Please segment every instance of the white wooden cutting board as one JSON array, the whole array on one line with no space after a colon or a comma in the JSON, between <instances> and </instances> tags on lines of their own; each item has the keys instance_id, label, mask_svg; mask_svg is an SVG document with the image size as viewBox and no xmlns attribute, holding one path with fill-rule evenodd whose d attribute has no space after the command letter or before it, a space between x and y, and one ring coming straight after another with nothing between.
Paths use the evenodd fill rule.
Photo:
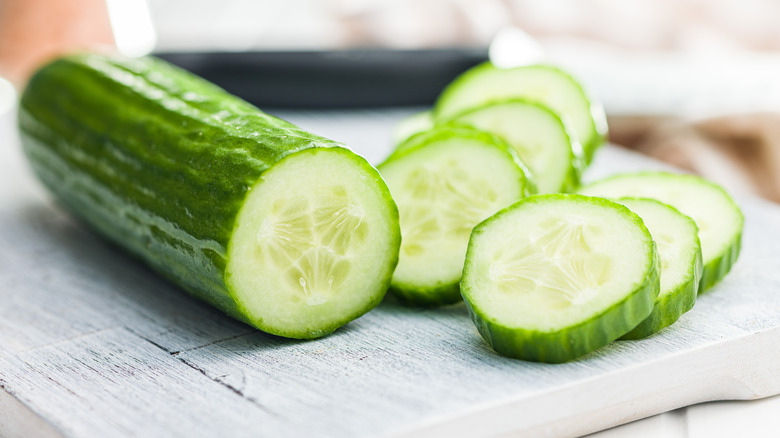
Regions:
<instances>
[{"instance_id":1,"label":"white wooden cutting board","mask_svg":"<svg viewBox=\"0 0 780 438\"><path fill-rule=\"evenodd\" d=\"M291 341L267 335L232 320L194 300L71 219L39 189L24 166L9 119L0 124L0 387L0 435L69 437L150 436L179 437L335 437L386 436L391 437L576 436L706 400L758 398L780 393L780 208L755 199L738 199L746 217L742 256L729 277L700 298L694 309L669 329L642 341L620 341L569 364L547 365L508 359L494 354L476 332L462 304L440 309L408 309L389 299L373 311L321 341ZM390 127L401 112L359 114L290 114L291 120L317 132L344 141L376 163L387 152ZM589 174L590 179L620 170L655 167L659 164L615 148L603 149Z\"/></svg>"}]
</instances>

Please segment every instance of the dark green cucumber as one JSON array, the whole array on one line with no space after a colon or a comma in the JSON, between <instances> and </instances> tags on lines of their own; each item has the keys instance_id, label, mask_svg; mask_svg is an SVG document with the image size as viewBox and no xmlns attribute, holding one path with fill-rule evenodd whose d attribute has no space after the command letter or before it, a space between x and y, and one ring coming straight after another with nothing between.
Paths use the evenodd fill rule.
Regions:
<instances>
[{"instance_id":1,"label":"dark green cucumber","mask_svg":"<svg viewBox=\"0 0 780 438\"><path fill-rule=\"evenodd\" d=\"M380 175L367 162L338 143L310 133L264 113L248 103L199 78L154 58L132 59L81 53L56 60L36 72L20 100L19 123L23 148L38 178L75 214L195 296L266 332L294 338L315 338L326 334L373 308L384 296L397 260L400 235L396 208Z\"/></svg>"}]
</instances>

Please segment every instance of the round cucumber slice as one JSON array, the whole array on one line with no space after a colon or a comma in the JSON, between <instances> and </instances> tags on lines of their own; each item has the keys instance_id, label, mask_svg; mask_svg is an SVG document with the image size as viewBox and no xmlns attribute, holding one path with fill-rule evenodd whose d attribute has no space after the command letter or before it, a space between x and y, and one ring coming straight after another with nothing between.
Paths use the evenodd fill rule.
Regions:
<instances>
[{"instance_id":1,"label":"round cucumber slice","mask_svg":"<svg viewBox=\"0 0 780 438\"><path fill-rule=\"evenodd\" d=\"M656 199L675 208L695 221L698 227L704 267L698 293L705 291L722 279L729 271L737 259L740 251L744 218L740 210L733 200L720 186L696 176L653 171L615 175L583 187L578 191L583 194L593 196L601 196L615 199L623 197L640 197Z\"/></svg>"},{"instance_id":2,"label":"round cucumber slice","mask_svg":"<svg viewBox=\"0 0 780 438\"><path fill-rule=\"evenodd\" d=\"M500 354L527 360L558 363L572 359L599 348L627 333L650 314L659 291L659 261L655 243L640 217L623 206L605 199L563 194L529 196L474 227L469 244L461 284L461 291L472 319L483 338Z\"/></svg>"},{"instance_id":3,"label":"round cucumber slice","mask_svg":"<svg viewBox=\"0 0 780 438\"><path fill-rule=\"evenodd\" d=\"M674 323L683 314L694 306L703 269L701 250L698 235L698 229L694 221L672 207L652 199L640 198L622 198L617 201L626 206L641 217L654 239L659 253L661 264L660 291L651 315L620 339L638 339L646 337Z\"/></svg>"},{"instance_id":4,"label":"round cucumber slice","mask_svg":"<svg viewBox=\"0 0 780 438\"><path fill-rule=\"evenodd\" d=\"M567 192L578 186L584 165L583 150L568 125L551 110L543 105L520 99L514 99L487 104L480 107L467 110L451 119L456 123L469 125L496 135L512 146L522 161L527 165L534 177L539 193Z\"/></svg>"},{"instance_id":5,"label":"round cucumber slice","mask_svg":"<svg viewBox=\"0 0 780 438\"><path fill-rule=\"evenodd\" d=\"M392 279L391 290L403 301L410 304L432 306L452 303L461 300L458 287L467 245L472 228L484 219L528 194L531 187L512 150L493 135L463 127L443 127L417 135L401 146L379 168L399 208L402 239L399 262Z\"/></svg>"},{"instance_id":6,"label":"round cucumber slice","mask_svg":"<svg viewBox=\"0 0 780 438\"><path fill-rule=\"evenodd\" d=\"M313 338L323 336L374 307L382 300L397 262L400 233L396 207L376 170L355 154L343 148L311 148L289 155L265 172L251 189L237 217L235 230L228 247L227 280L237 303L253 325L269 333L295 338Z\"/></svg>"},{"instance_id":7,"label":"round cucumber slice","mask_svg":"<svg viewBox=\"0 0 780 438\"><path fill-rule=\"evenodd\" d=\"M438 122L449 120L468 109L482 106L488 103L514 98L523 98L546 105L564 118L568 118L583 149L586 163L590 162L596 149L605 142L607 131L606 116L600 104L589 98L582 87L572 76L560 69L546 65L536 65L511 68L499 68L488 62L475 67L462 74L446 87L436 102L434 110L434 119Z\"/></svg>"}]
</instances>

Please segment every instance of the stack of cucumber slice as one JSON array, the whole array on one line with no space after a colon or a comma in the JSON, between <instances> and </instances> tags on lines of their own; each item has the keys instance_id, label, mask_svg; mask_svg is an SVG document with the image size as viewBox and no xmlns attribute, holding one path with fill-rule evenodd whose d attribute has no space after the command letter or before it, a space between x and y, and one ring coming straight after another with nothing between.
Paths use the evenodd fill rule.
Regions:
<instances>
[{"instance_id":1,"label":"stack of cucumber slice","mask_svg":"<svg viewBox=\"0 0 780 438\"><path fill-rule=\"evenodd\" d=\"M580 188L579 192L587 195L614 198L629 196L654 198L671 206L693 219L698 227L698 234L701 244L704 267L699 287L701 291L705 291L722 279L729 271L739 255L744 217L732 198L720 186L696 176L676 174L664 172L643 172L617 175Z\"/></svg>"},{"instance_id":2,"label":"stack of cucumber slice","mask_svg":"<svg viewBox=\"0 0 780 438\"><path fill-rule=\"evenodd\" d=\"M727 273L739 254L743 216L723 189L698 177L657 172L620 175L579 188L581 174L605 138L606 128L603 110L591 101L575 79L558 68L540 65L503 69L485 63L463 74L446 87L433 109L404 120L395 133L400 146L380 169L397 201L401 217L402 249L391 289L408 304L443 304L455 301L458 289L479 332L499 354L533 361L560 362L576 358L618 339L645 338L674 323L694 305L698 293L711 287ZM477 129L494 135L516 154L539 193L511 203L524 195L516 190L499 200L485 176L511 178L510 166L490 164L468 149L438 146L437 154L406 154L447 134L447 144L468 143L478 136ZM441 162L466 163L433 193L430 181L439 177L432 169ZM444 230L440 225L468 212L480 212L461 222L460 235ZM476 224L476 217L486 217L503 201L505 209L481 222L466 240L464 231ZM425 260L408 252L425 247ZM435 240L420 232L421 228L438 233ZM468 192L455 180L471 186ZM487 200L497 202L484 209ZM454 266L464 264L461 274Z\"/></svg>"},{"instance_id":3,"label":"stack of cucumber slice","mask_svg":"<svg viewBox=\"0 0 780 438\"><path fill-rule=\"evenodd\" d=\"M572 128L583 148L586 161L590 162L595 152L605 141L607 130L605 114L601 105L590 99L580 84L570 75L559 68L547 65L534 65L512 68L499 68L488 62L475 67L461 75L446 87L438 99L434 108L434 118L437 122L454 119L464 111L511 98L522 98L545 105L570 123Z\"/></svg>"},{"instance_id":4,"label":"stack of cucumber slice","mask_svg":"<svg viewBox=\"0 0 780 438\"><path fill-rule=\"evenodd\" d=\"M578 186L582 172L606 137L606 118L600 105L593 102L574 78L557 67L538 65L504 69L485 63L465 72L444 89L432 110L417 114L403 121L397 127L394 136L396 143L401 143L409 137L437 126L452 124L468 125L494 134L508 143L530 170L537 183L539 193L570 192Z\"/></svg>"},{"instance_id":5,"label":"stack of cucumber slice","mask_svg":"<svg viewBox=\"0 0 780 438\"><path fill-rule=\"evenodd\" d=\"M603 346L633 329L649 315L659 292L660 263L655 243L640 217L625 207L605 199L563 194L530 196L483 222L474 229L468 248L461 287L470 314L479 331L497 352L508 356L537 361L563 362Z\"/></svg>"}]
</instances>

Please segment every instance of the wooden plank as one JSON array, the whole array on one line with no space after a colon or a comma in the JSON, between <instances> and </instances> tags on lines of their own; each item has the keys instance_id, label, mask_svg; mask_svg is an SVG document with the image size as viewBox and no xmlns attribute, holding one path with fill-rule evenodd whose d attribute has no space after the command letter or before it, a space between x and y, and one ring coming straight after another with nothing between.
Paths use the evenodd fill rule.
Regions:
<instances>
[{"instance_id":1,"label":"wooden plank","mask_svg":"<svg viewBox=\"0 0 780 438\"><path fill-rule=\"evenodd\" d=\"M542 394L520 395L431 420L415 425L396 436L407 438L433 436L466 437L479 435L486 431L488 435L506 437L519 433L525 436L544 437L579 436L685 406L710 400L733 399L750 399L777 394L780 390L780 350L772 347L780 336L780 327L759 333L744 335L655 360L648 360L569 385L558 387Z\"/></svg>"},{"instance_id":2,"label":"wooden plank","mask_svg":"<svg viewBox=\"0 0 780 438\"><path fill-rule=\"evenodd\" d=\"M585 433L709 398L752 398L780 392L780 374L775 331L780 325L780 252L768 236L780 236L780 208L746 198L742 203L747 218L743 255L728 278L701 298L694 309L668 330L643 341L618 342L572 363L557 365L535 364L503 358L492 352L478 335L461 304L440 309L408 309L389 299L377 309L323 340L308 342L286 340L254 331L195 301L98 238L51 204L21 168L18 154L0 151L0 177L15 175L11 182L0 185L0 338L0 384L24 407L66 436L84 438L110 435L217 436L250 432L255 436L414 436L426 432L463 436L526 432L567 435ZM357 151L380 158L389 145L380 145L374 128L386 122L359 123L345 114L338 123L319 121L319 132L363 147ZM657 167L656 163L615 148L602 151L589 174L591 178L621 169Z\"/></svg>"},{"instance_id":3,"label":"wooden plank","mask_svg":"<svg viewBox=\"0 0 780 438\"><path fill-rule=\"evenodd\" d=\"M25 351L14 356L0 359L0 382L4 389L65 436L84 437L132 436L242 437L265 436L265 428L275 420L265 415L262 407L243 398L230 389L207 378L201 372L186 365L158 347L122 329L109 329L43 347ZM39 436L38 422L33 422L17 436Z\"/></svg>"}]
</instances>

